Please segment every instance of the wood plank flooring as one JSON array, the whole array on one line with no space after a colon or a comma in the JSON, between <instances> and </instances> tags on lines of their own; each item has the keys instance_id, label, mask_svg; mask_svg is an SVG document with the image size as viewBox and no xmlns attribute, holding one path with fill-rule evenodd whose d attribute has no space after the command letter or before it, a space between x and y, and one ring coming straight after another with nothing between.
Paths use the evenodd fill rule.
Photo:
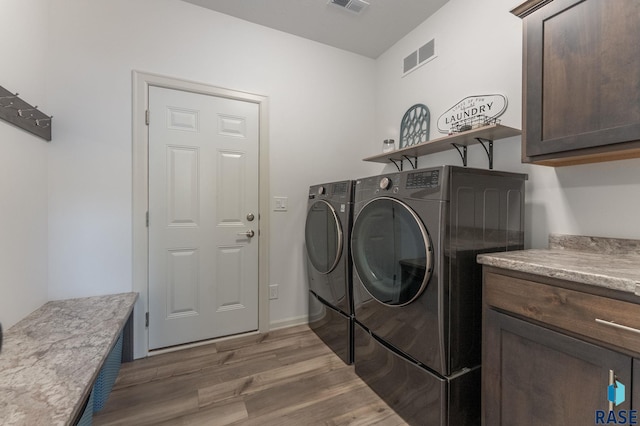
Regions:
<instances>
[{"instance_id":1,"label":"wood plank flooring","mask_svg":"<svg viewBox=\"0 0 640 426\"><path fill-rule=\"evenodd\" d=\"M353 366L347 366L305 325L278 330L264 335L245 337L151 357L124 364L104 409L95 415L93 425L293 425L361 425L398 426L407 424L355 374Z\"/></svg>"}]
</instances>

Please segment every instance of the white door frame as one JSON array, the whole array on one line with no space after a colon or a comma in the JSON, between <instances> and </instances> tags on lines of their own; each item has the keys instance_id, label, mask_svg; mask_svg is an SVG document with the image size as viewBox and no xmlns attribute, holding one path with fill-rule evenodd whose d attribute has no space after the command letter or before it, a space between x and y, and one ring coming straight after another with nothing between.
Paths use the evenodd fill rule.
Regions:
<instances>
[{"instance_id":1,"label":"white door frame","mask_svg":"<svg viewBox=\"0 0 640 426\"><path fill-rule=\"evenodd\" d=\"M148 330L146 326L146 314L148 310L148 228L146 224L146 217L148 209L148 151L149 129L146 123L146 112L148 108L148 99L149 85L197 93L254 103L259 106L259 237L258 292L258 332L265 333L269 330L269 301L268 297L269 259L268 255L269 239L269 201L268 108L268 98L264 96L221 88L200 83L133 70L132 74L133 92L132 108L133 176L132 208L133 256L133 291L139 294L133 313L134 325L134 358L148 357Z\"/></svg>"}]
</instances>

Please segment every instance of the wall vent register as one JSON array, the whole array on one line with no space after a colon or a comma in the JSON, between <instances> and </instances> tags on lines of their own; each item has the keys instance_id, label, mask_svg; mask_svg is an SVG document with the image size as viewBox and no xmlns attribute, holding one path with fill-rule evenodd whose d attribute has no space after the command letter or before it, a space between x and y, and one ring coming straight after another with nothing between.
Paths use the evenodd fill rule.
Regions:
<instances>
[{"instance_id":1,"label":"wall vent register","mask_svg":"<svg viewBox=\"0 0 640 426\"><path fill-rule=\"evenodd\" d=\"M403 59L403 77L423 65L432 60L437 56L435 50L435 39L432 39L426 43L422 46L408 55Z\"/></svg>"},{"instance_id":2,"label":"wall vent register","mask_svg":"<svg viewBox=\"0 0 640 426\"><path fill-rule=\"evenodd\" d=\"M356 13L360 13L370 4L363 0L330 0L329 3Z\"/></svg>"}]
</instances>

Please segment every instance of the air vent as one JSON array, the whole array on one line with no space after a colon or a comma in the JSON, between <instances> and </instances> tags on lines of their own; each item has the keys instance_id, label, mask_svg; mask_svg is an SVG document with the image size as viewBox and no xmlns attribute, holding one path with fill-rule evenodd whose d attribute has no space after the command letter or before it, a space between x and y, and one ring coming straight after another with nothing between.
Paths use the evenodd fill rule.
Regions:
<instances>
[{"instance_id":1,"label":"air vent","mask_svg":"<svg viewBox=\"0 0 640 426\"><path fill-rule=\"evenodd\" d=\"M413 71L418 68L422 65L430 61L436 57L435 50L435 39L433 39L428 42L415 51L414 51L404 58L403 63L403 76Z\"/></svg>"},{"instance_id":2,"label":"air vent","mask_svg":"<svg viewBox=\"0 0 640 426\"><path fill-rule=\"evenodd\" d=\"M411 54L404 58L403 68L403 72L406 74L407 73L413 69L418 65L418 51L415 51L411 53Z\"/></svg>"},{"instance_id":3,"label":"air vent","mask_svg":"<svg viewBox=\"0 0 640 426\"><path fill-rule=\"evenodd\" d=\"M340 7L346 9L355 13L359 13L370 4L363 0L330 0L329 3Z\"/></svg>"},{"instance_id":4,"label":"air vent","mask_svg":"<svg viewBox=\"0 0 640 426\"><path fill-rule=\"evenodd\" d=\"M418 60L419 64L429 61L435 57L435 39L433 39L418 49Z\"/></svg>"}]
</instances>

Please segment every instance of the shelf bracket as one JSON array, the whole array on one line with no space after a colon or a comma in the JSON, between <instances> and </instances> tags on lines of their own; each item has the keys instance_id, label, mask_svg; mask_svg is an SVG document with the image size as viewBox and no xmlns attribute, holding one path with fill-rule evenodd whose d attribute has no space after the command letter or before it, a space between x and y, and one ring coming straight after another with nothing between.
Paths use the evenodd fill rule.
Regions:
<instances>
[{"instance_id":1,"label":"shelf bracket","mask_svg":"<svg viewBox=\"0 0 640 426\"><path fill-rule=\"evenodd\" d=\"M403 157L407 160L414 170L417 169L417 164L418 164L417 160L417 156L414 156L413 158L414 162L412 162L410 157L406 155L403 155Z\"/></svg>"},{"instance_id":2,"label":"shelf bracket","mask_svg":"<svg viewBox=\"0 0 640 426\"><path fill-rule=\"evenodd\" d=\"M477 137L476 139L483 147L487 155L489 162L489 169L493 169L493 161L494 157L493 152L493 140L490 140ZM484 145L486 141L487 145Z\"/></svg>"},{"instance_id":3,"label":"shelf bracket","mask_svg":"<svg viewBox=\"0 0 640 426\"><path fill-rule=\"evenodd\" d=\"M397 162L399 161L390 158L389 161L390 161L395 165L399 172L403 170L403 162L401 159L399 163Z\"/></svg>"},{"instance_id":4,"label":"shelf bracket","mask_svg":"<svg viewBox=\"0 0 640 426\"><path fill-rule=\"evenodd\" d=\"M464 167L467 167L467 146L465 145L461 145L454 143L450 144L456 149L461 157L463 164Z\"/></svg>"}]
</instances>

